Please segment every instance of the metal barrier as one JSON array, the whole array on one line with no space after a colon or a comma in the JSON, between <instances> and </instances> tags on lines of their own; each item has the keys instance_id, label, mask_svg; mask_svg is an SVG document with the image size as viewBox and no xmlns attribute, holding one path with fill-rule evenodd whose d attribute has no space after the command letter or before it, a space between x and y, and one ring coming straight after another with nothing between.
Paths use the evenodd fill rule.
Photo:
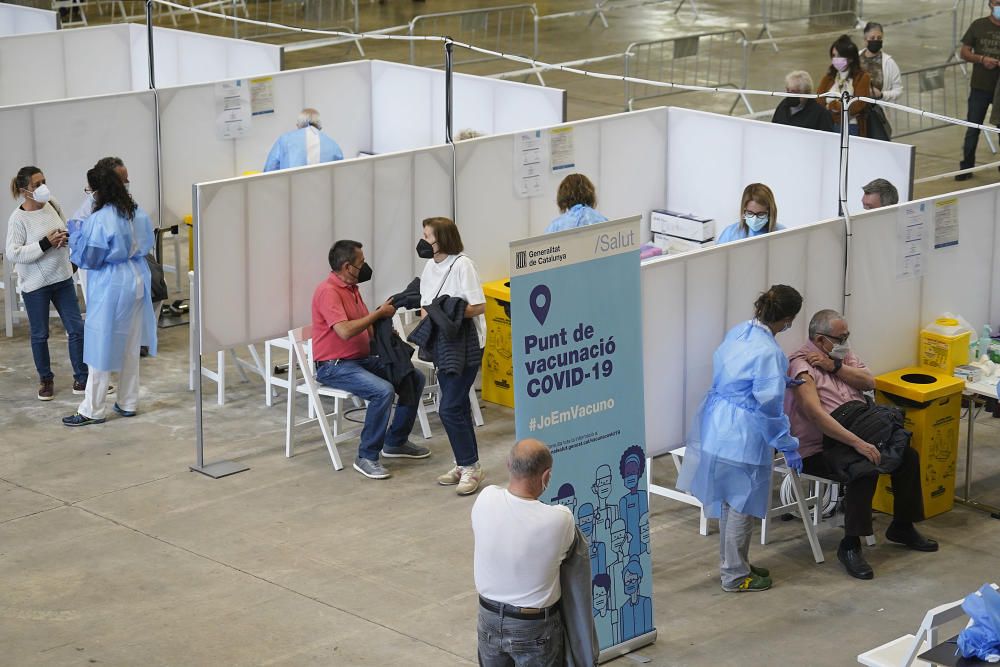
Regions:
<instances>
[{"instance_id":1,"label":"metal barrier","mask_svg":"<svg viewBox=\"0 0 1000 667\"><path fill-rule=\"evenodd\" d=\"M772 24L784 22L807 20L817 18L837 16L853 16L855 24L860 24L863 13L863 0L856 0L857 10L840 9L836 6L842 3L846 5L853 0L825 0L832 4L830 11L812 13L811 5L813 0L761 0L761 17L762 27L756 39L759 40L766 35L775 51L780 51L771 30Z\"/></svg>"},{"instance_id":2,"label":"metal barrier","mask_svg":"<svg viewBox=\"0 0 1000 667\"><path fill-rule=\"evenodd\" d=\"M745 33L740 30L730 30L668 39L636 42L629 45L625 53L625 76L688 85L745 89L747 82L747 66L748 44ZM631 111L636 101L684 93L685 91L633 83L625 81L625 107ZM741 99L750 114L753 110L746 96L741 92L729 110L730 114Z\"/></svg>"},{"instance_id":3,"label":"metal barrier","mask_svg":"<svg viewBox=\"0 0 1000 667\"><path fill-rule=\"evenodd\" d=\"M982 2L974 0L956 0L953 9L953 54L949 60L955 59L960 60L959 55L962 45L962 38L971 23L976 19L986 16L984 10L988 9Z\"/></svg>"},{"instance_id":4,"label":"metal barrier","mask_svg":"<svg viewBox=\"0 0 1000 667\"><path fill-rule=\"evenodd\" d=\"M413 18L409 25L409 36L447 36L458 42L473 44L495 52L516 54L534 59L538 57L538 37L537 10L532 3L421 15ZM443 52L440 44L410 41L410 64L434 67L443 66ZM500 59L468 51L464 59L456 52L454 65L478 63Z\"/></svg>"},{"instance_id":5,"label":"metal barrier","mask_svg":"<svg viewBox=\"0 0 1000 667\"><path fill-rule=\"evenodd\" d=\"M590 16L589 26L599 19L605 29L609 28L606 13L630 9L641 8L677 2L677 6L672 14L677 15L685 3L689 4L695 20L699 18L698 8L695 0L595 0L593 8L566 11L538 16L539 21L585 16Z\"/></svg>"},{"instance_id":6,"label":"metal barrier","mask_svg":"<svg viewBox=\"0 0 1000 667\"><path fill-rule=\"evenodd\" d=\"M969 85L963 69L964 63L953 61L942 65L923 68L902 73L903 93L894 103L933 113L961 119L966 117ZM953 125L933 118L929 118L886 108L886 114L892 128L893 139ZM992 153L997 152L992 136L987 132L985 136Z\"/></svg>"}]
</instances>

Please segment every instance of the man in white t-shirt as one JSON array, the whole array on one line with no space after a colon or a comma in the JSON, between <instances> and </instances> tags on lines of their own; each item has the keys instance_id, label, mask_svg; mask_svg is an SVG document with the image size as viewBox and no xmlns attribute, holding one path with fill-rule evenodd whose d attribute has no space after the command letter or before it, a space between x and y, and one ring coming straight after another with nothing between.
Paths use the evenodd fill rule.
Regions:
<instances>
[{"instance_id":1,"label":"man in white t-shirt","mask_svg":"<svg viewBox=\"0 0 1000 667\"><path fill-rule=\"evenodd\" d=\"M563 619L560 609L560 567L572 547L576 533L573 515L565 506L545 504L539 501L552 476L552 457L547 447L536 439L525 439L514 445L508 459L509 481L507 489L492 485L482 490L472 510L472 523L475 539L474 573L480 604L478 624L479 645L478 649L479 665L497 667L513 664L562 665L564 653Z\"/></svg>"}]
</instances>

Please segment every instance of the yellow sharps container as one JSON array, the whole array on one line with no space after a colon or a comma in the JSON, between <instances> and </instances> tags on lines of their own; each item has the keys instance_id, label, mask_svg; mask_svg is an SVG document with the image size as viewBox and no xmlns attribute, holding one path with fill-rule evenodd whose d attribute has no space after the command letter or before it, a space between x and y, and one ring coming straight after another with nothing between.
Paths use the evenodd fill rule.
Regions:
<instances>
[{"instance_id":1,"label":"yellow sharps container","mask_svg":"<svg viewBox=\"0 0 1000 667\"><path fill-rule=\"evenodd\" d=\"M486 312L487 335L482 368L482 398L490 402L512 408L514 404L513 368L512 353L512 333L510 315L510 282L508 278L483 284L483 290L486 297Z\"/></svg>"},{"instance_id":2,"label":"yellow sharps container","mask_svg":"<svg viewBox=\"0 0 1000 667\"><path fill-rule=\"evenodd\" d=\"M919 454L921 490L923 504L922 519L948 511L953 507L962 392L965 386L964 380L924 367L898 370L875 377L876 402L903 408L905 415L905 428L913 433L910 446ZM873 503L873 509L891 514L893 506L890 475L881 475Z\"/></svg>"}]
</instances>

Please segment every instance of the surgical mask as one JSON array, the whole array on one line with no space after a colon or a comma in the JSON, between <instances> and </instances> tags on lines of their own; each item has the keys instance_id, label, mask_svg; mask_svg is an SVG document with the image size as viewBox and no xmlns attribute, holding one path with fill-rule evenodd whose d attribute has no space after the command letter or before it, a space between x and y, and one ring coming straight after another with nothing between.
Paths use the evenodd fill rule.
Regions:
<instances>
[{"instance_id":1,"label":"surgical mask","mask_svg":"<svg viewBox=\"0 0 1000 667\"><path fill-rule=\"evenodd\" d=\"M46 184L41 183L34 191L28 194L34 201L41 204L48 202L51 198L51 193Z\"/></svg>"},{"instance_id":2,"label":"surgical mask","mask_svg":"<svg viewBox=\"0 0 1000 667\"><path fill-rule=\"evenodd\" d=\"M625 593L628 595L632 595L638 592L639 585L637 581L632 580L632 581L625 582L624 587Z\"/></svg>"},{"instance_id":3,"label":"surgical mask","mask_svg":"<svg viewBox=\"0 0 1000 667\"><path fill-rule=\"evenodd\" d=\"M369 281L372 277L373 271L370 265L366 262L359 268L358 276L357 280L359 284Z\"/></svg>"},{"instance_id":4,"label":"surgical mask","mask_svg":"<svg viewBox=\"0 0 1000 667\"><path fill-rule=\"evenodd\" d=\"M828 354L833 359L843 361L850 351L850 347L848 343L838 343L833 346Z\"/></svg>"},{"instance_id":5,"label":"surgical mask","mask_svg":"<svg viewBox=\"0 0 1000 667\"><path fill-rule=\"evenodd\" d=\"M995 6L997 7L992 7L992 10L991 10L993 18L999 21L1000 21L1000 6Z\"/></svg>"},{"instance_id":6,"label":"surgical mask","mask_svg":"<svg viewBox=\"0 0 1000 667\"><path fill-rule=\"evenodd\" d=\"M848 69L848 59L843 57L835 57L831 59L832 66L838 71L842 73Z\"/></svg>"},{"instance_id":7,"label":"surgical mask","mask_svg":"<svg viewBox=\"0 0 1000 667\"><path fill-rule=\"evenodd\" d=\"M416 246L416 252L418 256L423 259L432 259L434 256L434 252L433 245L424 239L420 239Z\"/></svg>"},{"instance_id":8,"label":"surgical mask","mask_svg":"<svg viewBox=\"0 0 1000 667\"><path fill-rule=\"evenodd\" d=\"M744 219L746 225L754 232L758 232L769 224L769 214L762 217L749 214L745 214Z\"/></svg>"},{"instance_id":9,"label":"surgical mask","mask_svg":"<svg viewBox=\"0 0 1000 667\"><path fill-rule=\"evenodd\" d=\"M870 40L867 44L867 48L869 52L874 53L878 53L882 48L883 44L883 40Z\"/></svg>"}]
</instances>

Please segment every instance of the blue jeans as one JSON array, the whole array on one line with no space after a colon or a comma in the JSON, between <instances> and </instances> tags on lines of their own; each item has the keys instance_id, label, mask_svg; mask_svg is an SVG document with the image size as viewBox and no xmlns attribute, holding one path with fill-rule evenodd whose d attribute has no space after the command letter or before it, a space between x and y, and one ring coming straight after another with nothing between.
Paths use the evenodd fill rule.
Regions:
<instances>
[{"instance_id":1,"label":"blue jeans","mask_svg":"<svg viewBox=\"0 0 1000 667\"><path fill-rule=\"evenodd\" d=\"M483 667L562 667L564 659L564 634L561 613L557 608L547 619L525 620L507 617L502 614L485 609L480 606L478 621L478 664Z\"/></svg>"},{"instance_id":2,"label":"blue jeans","mask_svg":"<svg viewBox=\"0 0 1000 667\"><path fill-rule=\"evenodd\" d=\"M361 458L377 461L383 446L394 448L404 444L412 430L417 413L417 406L397 406L390 426L389 421L395 396L394 386L385 378L383 366L378 357L370 357L354 360L342 360L335 364L329 363L318 366L317 379L321 384L346 391L368 402L358 455ZM425 381L423 374L418 372L421 390Z\"/></svg>"},{"instance_id":3,"label":"blue jeans","mask_svg":"<svg viewBox=\"0 0 1000 667\"><path fill-rule=\"evenodd\" d=\"M967 104L967 121L982 125L986 118L987 111L993 100L993 92L971 88ZM963 145L963 158L959 166L964 169L974 167L976 159L976 150L980 134L980 130L972 128L967 128Z\"/></svg>"},{"instance_id":4,"label":"blue jeans","mask_svg":"<svg viewBox=\"0 0 1000 667\"><path fill-rule=\"evenodd\" d=\"M86 384L88 376L88 368L83 360L84 326L72 278L66 280L39 288L22 294L29 321L31 348L37 373L41 381L50 380L54 377L51 369L48 344L50 304L54 306L68 335L68 350L75 381Z\"/></svg>"},{"instance_id":5,"label":"blue jeans","mask_svg":"<svg viewBox=\"0 0 1000 667\"><path fill-rule=\"evenodd\" d=\"M469 394L479 370L479 365L475 366L467 366L463 372L456 374L438 371L437 376L440 392L440 397L438 413L449 439L457 466L473 466L478 460L478 448L472 415Z\"/></svg>"}]
</instances>

